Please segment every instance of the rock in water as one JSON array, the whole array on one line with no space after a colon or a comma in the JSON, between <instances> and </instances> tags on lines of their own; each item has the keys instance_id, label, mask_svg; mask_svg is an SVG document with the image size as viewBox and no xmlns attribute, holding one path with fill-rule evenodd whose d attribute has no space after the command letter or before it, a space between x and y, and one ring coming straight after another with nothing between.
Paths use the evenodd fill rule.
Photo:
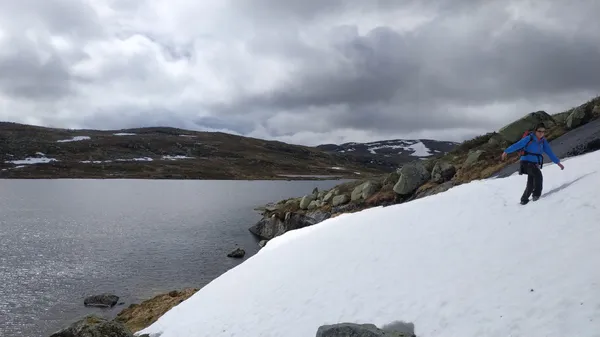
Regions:
<instances>
[{"instance_id":1,"label":"rock in water","mask_svg":"<svg viewBox=\"0 0 600 337\"><path fill-rule=\"evenodd\" d=\"M90 296L84 299L84 305L86 306L99 307L112 307L118 303L119 297L115 295L111 294L102 294L98 295Z\"/></svg>"},{"instance_id":2,"label":"rock in water","mask_svg":"<svg viewBox=\"0 0 600 337\"><path fill-rule=\"evenodd\" d=\"M245 255L245 250L244 250L240 248L236 248L235 250L231 252L227 255L228 257L237 258L243 258Z\"/></svg>"},{"instance_id":3,"label":"rock in water","mask_svg":"<svg viewBox=\"0 0 600 337\"><path fill-rule=\"evenodd\" d=\"M372 324L338 323L340 324L325 325L318 328L316 335L316 337L413 337L414 333L407 333L395 331L386 331L378 328Z\"/></svg>"},{"instance_id":4,"label":"rock in water","mask_svg":"<svg viewBox=\"0 0 600 337\"><path fill-rule=\"evenodd\" d=\"M412 162L403 166L399 171L400 177L398 181L393 188L394 192L400 195L410 195L415 191L422 185L429 180L431 176L423 164L419 162Z\"/></svg>"},{"instance_id":5,"label":"rock in water","mask_svg":"<svg viewBox=\"0 0 600 337\"><path fill-rule=\"evenodd\" d=\"M133 335L122 323L115 321L111 321L92 315L74 323L68 327L51 335L50 337L133 337Z\"/></svg>"}]
</instances>

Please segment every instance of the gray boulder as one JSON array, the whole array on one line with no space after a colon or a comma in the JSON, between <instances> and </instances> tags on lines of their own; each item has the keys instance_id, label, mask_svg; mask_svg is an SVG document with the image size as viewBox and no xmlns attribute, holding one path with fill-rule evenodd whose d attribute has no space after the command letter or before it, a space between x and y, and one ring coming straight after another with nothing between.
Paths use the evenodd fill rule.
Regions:
<instances>
[{"instance_id":1,"label":"gray boulder","mask_svg":"<svg viewBox=\"0 0 600 337\"><path fill-rule=\"evenodd\" d=\"M314 200L310 202L307 208L308 210L312 210L317 208L320 207L320 204L318 200Z\"/></svg>"},{"instance_id":2,"label":"gray boulder","mask_svg":"<svg viewBox=\"0 0 600 337\"><path fill-rule=\"evenodd\" d=\"M324 325L319 327L316 334L316 337L415 337L414 331L406 331L411 329L408 325L404 326L397 326L405 331L397 331L390 329L380 329L376 326L372 324L338 323L340 324Z\"/></svg>"},{"instance_id":3,"label":"gray boulder","mask_svg":"<svg viewBox=\"0 0 600 337\"><path fill-rule=\"evenodd\" d=\"M437 183L441 183L452 179L452 178L456 173L456 168L451 164L447 162L443 161L438 161L435 165L432 171L432 180Z\"/></svg>"},{"instance_id":4,"label":"gray boulder","mask_svg":"<svg viewBox=\"0 0 600 337\"><path fill-rule=\"evenodd\" d=\"M455 186L456 186L456 183L452 181L447 181L431 188L427 189L423 191L419 191L415 196L415 199L421 198L433 195L444 192L450 189Z\"/></svg>"},{"instance_id":5,"label":"gray boulder","mask_svg":"<svg viewBox=\"0 0 600 337\"><path fill-rule=\"evenodd\" d=\"M547 128L550 128L556 125L556 123L551 115L543 111L536 111L528 114L520 119L509 124L500 129L498 132L504 139L511 143L518 141L522 136L525 131L533 129L540 122L544 123Z\"/></svg>"},{"instance_id":6,"label":"gray boulder","mask_svg":"<svg viewBox=\"0 0 600 337\"><path fill-rule=\"evenodd\" d=\"M431 176L429 172L423 164L419 162L412 162L403 166L399 171L400 176L398 182L394 185L393 189L395 193L402 195L409 195L411 194L430 179Z\"/></svg>"},{"instance_id":7,"label":"gray boulder","mask_svg":"<svg viewBox=\"0 0 600 337\"><path fill-rule=\"evenodd\" d=\"M386 176L383 181L383 185L395 185L398 181L400 177L399 173L397 172L392 172L387 175Z\"/></svg>"},{"instance_id":8,"label":"gray boulder","mask_svg":"<svg viewBox=\"0 0 600 337\"><path fill-rule=\"evenodd\" d=\"M315 194L311 194L303 197L300 202L299 207L304 210L308 209L309 206L312 201L316 200L316 196Z\"/></svg>"},{"instance_id":9,"label":"gray boulder","mask_svg":"<svg viewBox=\"0 0 600 337\"><path fill-rule=\"evenodd\" d=\"M482 154L484 154L484 151L482 150L477 150L469 153L469 154L463 165L465 166L463 167L468 167L472 165L478 161Z\"/></svg>"},{"instance_id":10,"label":"gray boulder","mask_svg":"<svg viewBox=\"0 0 600 337\"><path fill-rule=\"evenodd\" d=\"M335 190L331 190L323 197L323 201L324 203L328 203L332 200L335 195Z\"/></svg>"},{"instance_id":11,"label":"gray boulder","mask_svg":"<svg viewBox=\"0 0 600 337\"><path fill-rule=\"evenodd\" d=\"M96 307L112 307L116 305L118 303L119 297L115 295L106 293L104 294L90 296L84 299L84 304L85 306Z\"/></svg>"},{"instance_id":12,"label":"gray boulder","mask_svg":"<svg viewBox=\"0 0 600 337\"><path fill-rule=\"evenodd\" d=\"M592 116L593 118L600 117L600 105L596 105L592 110Z\"/></svg>"},{"instance_id":13,"label":"gray boulder","mask_svg":"<svg viewBox=\"0 0 600 337\"><path fill-rule=\"evenodd\" d=\"M343 205L349 202L350 200L350 199L347 194L343 194L333 197L332 204L334 207L337 206Z\"/></svg>"},{"instance_id":14,"label":"gray boulder","mask_svg":"<svg viewBox=\"0 0 600 337\"><path fill-rule=\"evenodd\" d=\"M589 113L585 108L585 106L581 106L574 109L569 115L566 120L566 125L568 129L573 129L587 123L592 118L592 112L590 108Z\"/></svg>"},{"instance_id":15,"label":"gray boulder","mask_svg":"<svg viewBox=\"0 0 600 337\"><path fill-rule=\"evenodd\" d=\"M364 183L362 187L362 198L366 200L372 196L380 190L382 186L378 183L371 181L367 181L369 182Z\"/></svg>"},{"instance_id":16,"label":"gray boulder","mask_svg":"<svg viewBox=\"0 0 600 337\"><path fill-rule=\"evenodd\" d=\"M74 323L68 327L49 336L52 337L134 337L131 331L121 323L117 321L110 321L93 315L84 318Z\"/></svg>"}]
</instances>

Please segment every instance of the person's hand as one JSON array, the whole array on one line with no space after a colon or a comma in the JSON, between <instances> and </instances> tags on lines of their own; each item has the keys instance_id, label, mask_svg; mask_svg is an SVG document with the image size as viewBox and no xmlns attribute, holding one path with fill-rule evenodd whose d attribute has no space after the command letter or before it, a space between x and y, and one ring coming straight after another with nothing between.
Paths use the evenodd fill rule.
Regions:
<instances>
[{"instance_id":1,"label":"person's hand","mask_svg":"<svg viewBox=\"0 0 600 337\"><path fill-rule=\"evenodd\" d=\"M507 156L507 153L505 152L503 152L501 156L501 158L503 161L506 160Z\"/></svg>"},{"instance_id":2,"label":"person's hand","mask_svg":"<svg viewBox=\"0 0 600 337\"><path fill-rule=\"evenodd\" d=\"M562 163L558 163L557 165L562 169L560 170L564 170L564 167Z\"/></svg>"}]
</instances>

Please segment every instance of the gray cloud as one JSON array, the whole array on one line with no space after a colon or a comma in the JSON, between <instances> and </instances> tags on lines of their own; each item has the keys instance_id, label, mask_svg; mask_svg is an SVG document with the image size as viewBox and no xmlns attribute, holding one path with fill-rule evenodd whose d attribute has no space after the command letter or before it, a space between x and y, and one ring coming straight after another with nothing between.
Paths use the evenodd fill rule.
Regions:
<instances>
[{"instance_id":1,"label":"gray cloud","mask_svg":"<svg viewBox=\"0 0 600 337\"><path fill-rule=\"evenodd\" d=\"M251 136L306 143L358 141L390 137L421 137L457 140L497 128L527 112L544 108L552 113L579 104L600 92L600 47L600 22L594 17L600 10L600 3L588 2L569 7L564 1L548 1L533 7L522 1L482 1L450 0L400 1L382 0L372 1L252 0L200 3L187 0L160 0L144 3L127 0L110 0L101 5L71 0L27 0L23 2L0 0L3 9L0 20L0 98L7 102L0 118L46 124L106 128L123 128L158 124L197 129L229 130Z\"/></svg>"}]
</instances>

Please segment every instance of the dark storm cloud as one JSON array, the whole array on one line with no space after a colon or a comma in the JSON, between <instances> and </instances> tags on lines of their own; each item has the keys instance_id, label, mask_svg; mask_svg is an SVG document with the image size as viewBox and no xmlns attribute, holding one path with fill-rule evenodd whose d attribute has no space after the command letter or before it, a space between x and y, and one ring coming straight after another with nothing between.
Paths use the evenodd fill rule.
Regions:
<instances>
[{"instance_id":1,"label":"dark storm cloud","mask_svg":"<svg viewBox=\"0 0 600 337\"><path fill-rule=\"evenodd\" d=\"M445 114L449 106L473 106L520 100L552 101L555 95L583 92L600 92L600 47L600 31L595 34L579 34L564 34L559 31L539 28L529 23L509 20L508 14L499 11L489 18L484 16L470 21L452 17L435 20L409 33L400 33L389 27L378 27L361 36L349 34L347 29L331 35L330 53L299 46L292 49L304 52L304 58L287 83L266 94L245 97L231 105L215 107L218 111L256 111L260 110L310 112L316 107L326 111L324 119L334 127L353 127L361 129L410 131L416 128L489 127L491 122L480 116L471 116L466 113ZM491 10L482 9L471 14L490 14ZM453 31L452 27L468 33L464 35ZM307 3L307 11L317 5Z\"/></svg>"}]
</instances>

